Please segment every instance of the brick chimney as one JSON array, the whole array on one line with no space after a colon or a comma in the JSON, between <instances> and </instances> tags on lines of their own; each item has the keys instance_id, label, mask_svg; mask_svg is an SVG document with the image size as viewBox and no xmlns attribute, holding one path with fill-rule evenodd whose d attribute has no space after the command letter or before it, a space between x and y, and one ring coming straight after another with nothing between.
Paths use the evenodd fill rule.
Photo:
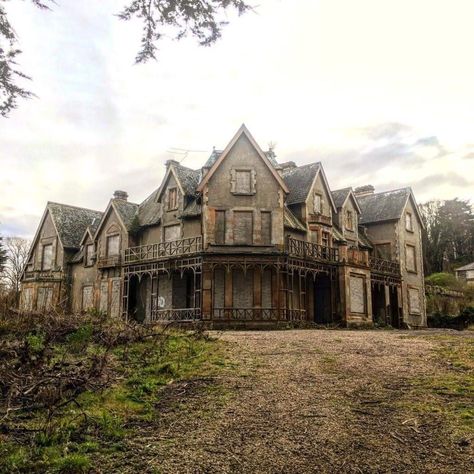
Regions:
<instances>
[{"instance_id":1,"label":"brick chimney","mask_svg":"<svg viewBox=\"0 0 474 474\"><path fill-rule=\"evenodd\" d=\"M120 190L116 190L113 195L113 199L127 201L128 197L128 196L127 192Z\"/></svg>"},{"instance_id":2,"label":"brick chimney","mask_svg":"<svg viewBox=\"0 0 474 474\"><path fill-rule=\"evenodd\" d=\"M362 197L374 194L375 190L374 186L370 185L366 185L358 187L354 190L354 193L356 197Z\"/></svg>"}]
</instances>

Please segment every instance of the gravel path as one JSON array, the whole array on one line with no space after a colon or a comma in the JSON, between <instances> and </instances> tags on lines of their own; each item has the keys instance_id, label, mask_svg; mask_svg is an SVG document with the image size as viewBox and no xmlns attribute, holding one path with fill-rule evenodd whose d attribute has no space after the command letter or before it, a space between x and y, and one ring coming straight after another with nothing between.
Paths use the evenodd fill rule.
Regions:
<instances>
[{"instance_id":1,"label":"gravel path","mask_svg":"<svg viewBox=\"0 0 474 474\"><path fill-rule=\"evenodd\" d=\"M432 350L437 341L421 337L423 333L395 331L358 331L293 330L283 331L226 332L217 334L226 344L229 359L236 361L237 367L216 380L200 380L174 387L169 400L176 400L176 394L181 393L180 401L171 405L164 400L159 442L155 443L157 432L145 434L141 443L150 443L147 465L168 473L360 473L411 472L454 473L474 472L472 442L457 442L441 417L434 414L415 416L403 404L414 402L419 395L413 388L413 381L442 370ZM215 390L216 386L223 387L223 391Z\"/></svg>"}]
</instances>

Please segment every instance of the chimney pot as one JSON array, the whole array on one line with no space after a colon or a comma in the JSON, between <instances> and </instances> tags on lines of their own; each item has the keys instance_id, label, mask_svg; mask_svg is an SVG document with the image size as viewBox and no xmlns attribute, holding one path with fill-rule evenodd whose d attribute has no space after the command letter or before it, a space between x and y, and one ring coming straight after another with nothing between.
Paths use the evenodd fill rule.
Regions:
<instances>
[{"instance_id":1,"label":"chimney pot","mask_svg":"<svg viewBox=\"0 0 474 474\"><path fill-rule=\"evenodd\" d=\"M128 196L127 192L120 190L116 190L113 195L114 200L115 199L119 199L122 200L127 201L128 197Z\"/></svg>"},{"instance_id":2,"label":"chimney pot","mask_svg":"<svg viewBox=\"0 0 474 474\"><path fill-rule=\"evenodd\" d=\"M374 194L375 190L374 186L370 185L366 185L358 187L354 190L355 197L361 197Z\"/></svg>"}]
</instances>

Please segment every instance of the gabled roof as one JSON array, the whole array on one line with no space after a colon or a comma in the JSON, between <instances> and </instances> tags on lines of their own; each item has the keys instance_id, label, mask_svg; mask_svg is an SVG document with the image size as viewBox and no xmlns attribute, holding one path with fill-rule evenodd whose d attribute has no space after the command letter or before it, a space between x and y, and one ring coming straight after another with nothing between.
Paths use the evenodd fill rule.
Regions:
<instances>
[{"instance_id":1,"label":"gabled roof","mask_svg":"<svg viewBox=\"0 0 474 474\"><path fill-rule=\"evenodd\" d=\"M181 192L185 196L189 196L194 197L196 194L196 189L201 177L201 171L188 168L183 166L176 162L171 162L168 167L167 171L157 192L156 200L159 201L163 192L166 188L166 185L170 176L173 175Z\"/></svg>"},{"instance_id":2,"label":"gabled roof","mask_svg":"<svg viewBox=\"0 0 474 474\"><path fill-rule=\"evenodd\" d=\"M200 216L202 213L202 209L201 205L198 201L197 199L193 199L185 208L179 217L184 218L190 218Z\"/></svg>"},{"instance_id":3,"label":"gabled roof","mask_svg":"<svg viewBox=\"0 0 474 474\"><path fill-rule=\"evenodd\" d=\"M474 262L469 264L468 264L459 268L455 269L456 272L461 271L463 271L474 270Z\"/></svg>"},{"instance_id":4,"label":"gabled roof","mask_svg":"<svg viewBox=\"0 0 474 474\"><path fill-rule=\"evenodd\" d=\"M284 226L288 228L291 228L298 231L305 232L306 232L306 228L296 216L285 206L284 207Z\"/></svg>"},{"instance_id":5,"label":"gabled roof","mask_svg":"<svg viewBox=\"0 0 474 474\"><path fill-rule=\"evenodd\" d=\"M207 173L200 182L197 188L197 192L202 192L205 185L213 175L222 162L227 156L239 138L244 134L247 138L279 184L286 193L290 192L285 183L271 162L277 163L274 159L274 153L269 153L273 156L270 159L265 152L263 152L245 125L243 124L223 151L217 157L217 153L214 153L210 156L216 155L216 157Z\"/></svg>"},{"instance_id":6,"label":"gabled roof","mask_svg":"<svg viewBox=\"0 0 474 474\"><path fill-rule=\"evenodd\" d=\"M158 225L162 219L160 218L161 212L161 203L157 202L157 198L160 188L158 188L147 198L139 205L138 214L139 224L142 226L147 226Z\"/></svg>"},{"instance_id":7,"label":"gabled roof","mask_svg":"<svg viewBox=\"0 0 474 474\"><path fill-rule=\"evenodd\" d=\"M424 226L423 221L414 197L411 188L402 188L400 189L384 192L358 197L357 200L361 209L360 224L367 224L400 219L403 213L409 199L412 199L413 204L421 225Z\"/></svg>"},{"instance_id":8,"label":"gabled roof","mask_svg":"<svg viewBox=\"0 0 474 474\"><path fill-rule=\"evenodd\" d=\"M52 202L48 202L47 206L58 234L61 243L64 248L79 248L82 238L87 227L98 221L102 218L103 212L73 206Z\"/></svg>"},{"instance_id":9,"label":"gabled roof","mask_svg":"<svg viewBox=\"0 0 474 474\"><path fill-rule=\"evenodd\" d=\"M319 173L328 192L330 203L335 213L337 211L324 170L320 162L316 162L298 167L291 167L283 170L283 178L290 191L285 202L289 205L303 203L305 202Z\"/></svg>"},{"instance_id":10,"label":"gabled roof","mask_svg":"<svg viewBox=\"0 0 474 474\"><path fill-rule=\"evenodd\" d=\"M341 189L337 190L331 192L336 208L341 209L345 204L348 198L351 197L358 212L360 213L361 211L359 204L351 187Z\"/></svg>"},{"instance_id":11,"label":"gabled roof","mask_svg":"<svg viewBox=\"0 0 474 474\"><path fill-rule=\"evenodd\" d=\"M126 229L129 230L136 215L139 207L139 205L134 203L119 199L113 199L112 204L116 210Z\"/></svg>"}]
</instances>

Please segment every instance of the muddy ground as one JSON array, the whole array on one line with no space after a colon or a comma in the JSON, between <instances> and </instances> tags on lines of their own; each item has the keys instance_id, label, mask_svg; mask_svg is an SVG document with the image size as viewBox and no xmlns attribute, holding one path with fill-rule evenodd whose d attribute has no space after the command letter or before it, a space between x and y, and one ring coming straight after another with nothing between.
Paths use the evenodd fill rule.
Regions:
<instances>
[{"instance_id":1,"label":"muddy ground","mask_svg":"<svg viewBox=\"0 0 474 474\"><path fill-rule=\"evenodd\" d=\"M387 472L420 473L474 473L472 432L457 427L455 418L448 418L442 409L444 396L426 386L427 379L451 376L449 372L459 370L439 354L438 348L447 344L446 333L387 331L292 330L286 331L223 332L213 334L222 340L228 364L221 375L175 383L166 388L159 406L159 421L142 427L139 436L129 440L129 455L116 472L217 473L383 473ZM474 337L472 333L448 332L453 341ZM474 403L461 393L460 403Z\"/></svg>"}]
</instances>

